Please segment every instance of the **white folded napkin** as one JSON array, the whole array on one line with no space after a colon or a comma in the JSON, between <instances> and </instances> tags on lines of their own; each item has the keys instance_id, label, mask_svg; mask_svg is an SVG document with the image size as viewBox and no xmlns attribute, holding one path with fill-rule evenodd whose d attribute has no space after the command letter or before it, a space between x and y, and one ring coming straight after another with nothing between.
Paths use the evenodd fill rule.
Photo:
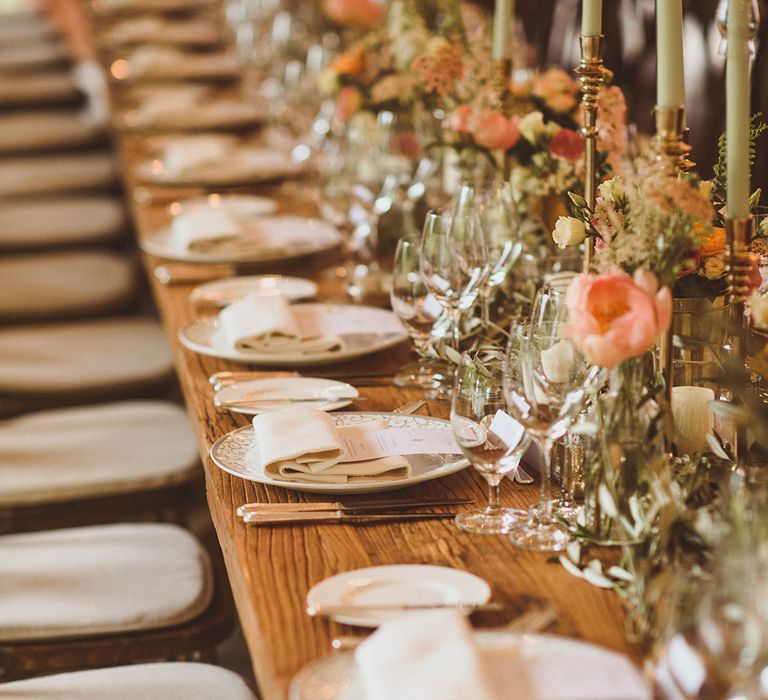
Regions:
<instances>
[{"instance_id":1,"label":"white folded napkin","mask_svg":"<svg viewBox=\"0 0 768 700\"><path fill-rule=\"evenodd\" d=\"M292 481L339 484L362 480L384 480L405 479L411 476L411 468L407 459L398 456L367 460L345 462L346 451L342 441L364 431L386 428L386 420L372 420L359 425L337 427L331 417L323 411L307 407L296 407L291 409L261 414L253 418L255 444L247 456L249 466L273 478Z\"/></svg>"},{"instance_id":2,"label":"white folded napkin","mask_svg":"<svg viewBox=\"0 0 768 700\"><path fill-rule=\"evenodd\" d=\"M209 135L177 140L166 146L163 152L162 159L165 169L171 174L178 175L203 165L220 161L233 151L235 143L232 137L216 135Z\"/></svg>"},{"instance_id":3,"label":"white folded napkin","mask_svg":"<svg viewBox=\"0 0 768 700\"><path fill-rule=\"evenodd\" d=\"M343 340L337 335L319 333L308 335L302 332L293 314L288 300L277 288L253 293L226 307L219 313L219 325L224 341L229 348L239 352L310 354L338 350L343 347Z\"/></svg>"},{"instance_id":4,"label":"white folded napkin","mask_svg":"<svg viewBox=\"0 0 768 700\"><path fill-rule=\"evenodd\" d=\"M199 104L210 90L205 86L199 85L185 85L169 89L161 93L152 93L143 98L140 105L137 109L138 118L143 123L150 122L155 119L186 110Z\"/></svg>"},{"instance_id":5,"label":"white folded napkin","mask_svg":"<svg viewBox=\"0 0 768 700\"><path fill-rule=\"evenodd\" d=\"M456 611L423 611L386 622L367 640L355 651L359 679L368 700L650 700L652 696L639 673L625 656L589 645L566 645L567 640L546 636L526 642L479 648L464 617Z\"/></svg>"},{"instance_id":6,"label":"white folded napkin","mask_svg":"<svg viewBox=\"0 0 768 700\"><path fill-rule=\"evenodd\" d=\"M129 58L129 63L132 73L136 75L144 74L158 67L165 67L180 63L186 60L185 54L172 48L153 46L143 46L133 51Z\"/></svg>"},{"instance_id":7,"label":"white folded napkin","mask_svg":"<svg viewBox=\"0 0 768 700\"><path fill-rule=\"evenodd\" d=\"M201 251L209 251L239 238L242 232L241 224L225 207L207 205L198 207L190 211L181 213L174 217L171 223L171 233L175 247L180 250Z\"/></svg>"}]
</instances>

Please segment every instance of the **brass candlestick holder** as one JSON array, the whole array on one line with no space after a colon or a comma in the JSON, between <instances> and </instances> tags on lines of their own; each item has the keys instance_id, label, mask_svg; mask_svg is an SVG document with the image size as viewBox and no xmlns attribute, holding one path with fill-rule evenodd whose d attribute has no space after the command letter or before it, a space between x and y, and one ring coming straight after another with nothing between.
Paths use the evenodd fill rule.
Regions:
<instances>
[{"instance_id":1,"label":"brass candlestick holder","mask_svg":"<svg viewBox=\"0 0 768 700\"><path fill-rule=\"evenodd\" d=\"M597 115L599 90L611 77L611 72L603 66L605 35L591 36L580 35L581 57L580 65L575 70L582 93L583 125L581 132L585 140L585 186L584 197L590 209L594 209L596 199L597 187ZM585 241L584 264L584 272L589 271L594 251L594 240L590 237Z\"/></svg>"},{"instance_id":2,"label":"brass candlestick holder","mask_svg":"<svg viewBox=\"0 0 768 700\"><path fill-rule=\"evenodd\" d=\"M751 267L749 248L751 238L752 216L725 219L726 238L726 253L728 292L728 299L731 309L731 327L733 333L731 343L733 357L741 369L746 361L746 333L744 325L745 304L750 292L750 283L749 279ZM738 424L735 429L733 450L736 461L736 468L743 473L745 469L748 446L745 426Z\"/></svg>"},{"instance_id":3,"label":"brass candlestick holder","mask_svg":"<svg viewBox=\"0 0 768 700\"><path fill-rule=\"evenodd\" d=\"M685 172L696 165L689 158L691 148L685 141L687 130L685 126L685 107L665 107L655 106L655 113L656 133L653 140L656 148L661 157L668 159L669 164L678 172ZM667 405L671 407L673 380L673 323L662 338L660 345L660 349L662 373L665 379Z\"/></svg>"}]
</instances>

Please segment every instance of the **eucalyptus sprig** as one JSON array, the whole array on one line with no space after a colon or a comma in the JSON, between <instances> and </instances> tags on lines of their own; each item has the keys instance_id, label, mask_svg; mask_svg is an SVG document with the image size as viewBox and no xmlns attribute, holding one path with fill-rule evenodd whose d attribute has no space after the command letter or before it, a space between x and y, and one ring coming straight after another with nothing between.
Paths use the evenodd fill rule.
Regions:
<instances>
[{"instance_id":1,"label":"eucalyptus sprig","mask_svg":"<svg viewBox=\"0 0 768 700\"><path fill-rule=\"evenodd\" d=\"M717 204L725 204L727 193L727 137L724 131L718 139L718 158L713 168L713 179L712 200ZM749 161L750 167L754 164L756 153L756 141L768 127L762 119L762 112L753 114L750 120L749 137ZM750 208L753 209L759 201L761 191L757 189L750 199Z\"/></svg>"}]
</instances>

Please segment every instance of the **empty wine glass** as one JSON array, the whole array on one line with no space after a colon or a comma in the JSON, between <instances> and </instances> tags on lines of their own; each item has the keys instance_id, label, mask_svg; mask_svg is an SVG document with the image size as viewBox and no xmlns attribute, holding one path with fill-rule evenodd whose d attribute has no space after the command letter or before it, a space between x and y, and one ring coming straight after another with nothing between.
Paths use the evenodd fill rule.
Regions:
<instances>
[{"instance_id":1,"label":"empty wine glass","mask_svg":"<svg viewBox=\"0 0 768 700\"><path fill-rule=\"evenodd\" d=\"M529 324L519 324L511 333L507 356L504 386L507 403L511 415L523 425L539 447L542 459L540 504L532 509L530 521L513 529L510 533L510 539L519 546L540 551L561 551L568 543L568 530L554 518L551 494L551 455L554 442L563 436L579 409L592 376L587 374L586 363L570 339L563 335L568 320L565 291L544 287L537 294Z\"/></svg>"},{"instance_id":2,"label":"empty wine glass","mask_svg":"<svg viewBox=\"0 0 768 700\"><path fill-rule=\"evenodd\" d=\"M483 233L474 208L469 206L469 201L475 201L467 189L463 203L460 195L453 215L438 211L427 212L421 243L421 273L428 288L450 315L452 322L453 347L458 351L460 343L461 321L463 313L474 305L488 268L487 255Z\"/></svg>"},{"instance_id":3,"label":"empty wine glass","mask_svg":"<svg viewBox=\"0 0 768 700\"><path fill-rule=\"evenodd\" d=\"M392 309L406 327L419 355L419 362L402 369L394 378L394 385L399 386L416 386L428 390L432 389L436 382L445 378L446 370L435 363L427 363L426 356L432 336L433 327L439 318L444 313L441 305L428 290L420 273L419 264L420 253L418 240L402 238L398 242L394 258L390 298Z\"/></svg>"},{"instance_id":4,"label":"empty wine glass","mask_svg":"<svg viewBox=\"0 0 768 700\"><path fill-rule=\"evenodd\" d=\"M486 508L457 515L455 521L462 530L478 534L505 534L529 517L526 511L502 507L499 503L499 485L506 474L513 476L530 441L520 426L505 413L506 406L503 389L503 363L500 358L495 361L485 361L476 365L471 362L466 362L458 368L451 406L451 423L455 438L463 453L486 480L489 488L488 504Z\"/></svg>"}]
</instances>

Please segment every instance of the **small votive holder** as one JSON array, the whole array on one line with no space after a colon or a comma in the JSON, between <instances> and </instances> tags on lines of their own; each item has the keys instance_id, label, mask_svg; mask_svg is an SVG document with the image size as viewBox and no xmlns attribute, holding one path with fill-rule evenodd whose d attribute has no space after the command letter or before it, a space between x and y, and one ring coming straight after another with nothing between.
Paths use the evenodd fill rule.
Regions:
<instances>
[{"instance_id":1,"label":"small votive holder","mask_svg":"<svg viewBox=\"0 0 768 700\"><path fill-rule=\"evenodd\" d=\"M672 388L671 401L671 408L676 430L675 443L681 452L691 455L706 448L707 444L706 435L714 428L714 416L709 405L716 398L713 388L699 386L676 386Z\"/></svg>"}]
</instances>

